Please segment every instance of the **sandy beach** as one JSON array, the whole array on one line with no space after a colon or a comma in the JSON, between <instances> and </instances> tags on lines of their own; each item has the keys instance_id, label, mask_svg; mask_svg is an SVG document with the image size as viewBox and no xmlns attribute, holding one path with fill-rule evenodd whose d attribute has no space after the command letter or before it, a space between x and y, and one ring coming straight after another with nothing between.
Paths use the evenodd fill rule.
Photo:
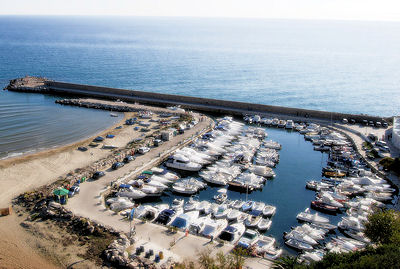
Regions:
<instances>
[{"instance_id":1,"label":"sandy beach","mask_svg":"<svg viewBox=\"0 0 400 269\"><path fill-rule=\"evenodd\" d=\"M87 146L97 135L105 135L111 133L117 136L111 141L103 142L120 147L124 146L133 139L144 136L142 132L133 129L133 126L129 126L123 125L123 120L100 133L99 133L88 139L54 149L16 158L7 159L0 161L0 188L2 191L0 198L0 207L6 207L10 205L13 198L22 193L53 182L64 177L70 172L76 169L85 167L113 153L109 150L101 149L101 146L94 148L90 148L85 152L78 151L76 147L83 146ZM39 254L31 235L18 226L23 219L19 219L14 215L0 218L0 249L7 249L7 252L2 252L0 258L0 268L10 268L10 264L14 268L51 268L55 266L47 259L45 259ZM171 111L166 109L143 106L135 104L130 104L138 109L144 109L156 111ZM125 113L125 119L133 117L136 113ZM122 125L122 129L116 130L114 127ZM149 129L156 124L153 122ZM21 255L27 258L20 259Z\"/></svg>"}]
</instances>

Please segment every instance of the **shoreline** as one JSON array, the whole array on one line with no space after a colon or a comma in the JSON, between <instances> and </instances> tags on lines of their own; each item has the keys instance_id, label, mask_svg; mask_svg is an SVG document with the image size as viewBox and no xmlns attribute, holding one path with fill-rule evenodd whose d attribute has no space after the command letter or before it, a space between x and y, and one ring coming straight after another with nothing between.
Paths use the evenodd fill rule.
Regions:
<instances>
[{"instance_id":1,"label":"shoreline","mask_svg":"<svg viewBox=\"0 0 400 269\"><path fill-rule=\"evenodd\" d=\"M127 118L127 114L125 112L123 119L105 129L87 137L76 141L72 142L66 144L56 145L51 148L41 149L37 149L26 151L25 153L21 153L21 155L0 159L0 169L9 167L13 165L44 157L48 157L55 154L60 153L64 151L69 150L75 147L78 147L91 141L97 136L101 136L113 130L118 126L123 125L123 124Z\"/></svg>"}]
</instances>

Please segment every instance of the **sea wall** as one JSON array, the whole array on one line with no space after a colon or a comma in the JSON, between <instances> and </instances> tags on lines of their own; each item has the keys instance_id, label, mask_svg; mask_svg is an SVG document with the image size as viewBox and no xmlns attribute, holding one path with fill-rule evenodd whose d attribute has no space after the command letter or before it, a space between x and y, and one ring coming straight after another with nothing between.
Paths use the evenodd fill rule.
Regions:
<instances>
[{"instance_id":1,"label":"sea wall","mask_svg":"<svg viewBox=\"0 0 400 269\"><path fill-rule=\"evenodd\" d=\"M273 114L283 114L289 116L338 120L345 118L354 119L359 122L365 119L374 121L384 121L382 117L367 115L360 115L322 111L266 105L232 101L204 98L176 95L121 89L96 86L85 85L51 81L47 81L46 85L51 91L76 95L80 95L105 98L110 99L117 99L159 105L180 105L185 108L208 112L227 113L237 115L262 113Z\"/></svg>"},{"instance_id":2,"label":"sea wall","mask_svg":"<svg viewBox=\"0 0 400 269\"><path fill-rule=\"evenodd\" d=\"M345 118L350 119L354 119L358 122L362 122L362 120L375 121L384 121L382 117L367 115L361 115L341 113L294 108L249 103L196 97L148 92L96 86L68 83L53 81L44 81L45 87L41 87L36 92L65 94L76 96L85 96L109 99L115 100L118 99L125 101L136 102L147 104L162 106L175 105L180 105L184 108L206 112L230 114L235 115L252 114L279 115L282 119L282 114L291 117L299 117L323 119L336 121ZM24 89L16 87L10 87L7 89L16 91Z\"/></svg>"}]
</instances>

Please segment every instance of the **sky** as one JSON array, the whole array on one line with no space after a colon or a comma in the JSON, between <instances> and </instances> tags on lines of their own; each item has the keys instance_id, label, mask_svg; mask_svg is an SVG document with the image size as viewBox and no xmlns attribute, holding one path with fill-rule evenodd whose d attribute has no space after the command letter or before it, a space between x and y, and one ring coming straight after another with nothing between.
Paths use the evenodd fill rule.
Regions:
<instances>
[{"instance_id":1,"label":"sky","mask_svg":"<svg viewBox=\"0 0 400 269\"><path fill-rule=\"evenodd\" d=\"M350 20L391 21L400 21L400 0L14 0L10 1L1 0L0 15L101 15L124 16L179 16L202 17L234 17L257 18L311 19Z\"/></svg>"}]
</instances>

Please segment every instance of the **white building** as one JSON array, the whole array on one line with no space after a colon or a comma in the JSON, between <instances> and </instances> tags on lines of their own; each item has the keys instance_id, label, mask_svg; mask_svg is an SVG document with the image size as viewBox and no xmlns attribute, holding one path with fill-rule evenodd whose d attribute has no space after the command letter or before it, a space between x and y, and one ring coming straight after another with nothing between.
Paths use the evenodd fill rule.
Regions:
<instances>
[{"instance_id":1,"label":"white building","mask_svg":"<svg viewBox=\"0 0 400 269\"><path fill-rule=\"evenodd\" d=\"M400 117L394 117L393 121L392 138L392 144L398 149L400 149Z\"/></svg>"}]
</instances>

